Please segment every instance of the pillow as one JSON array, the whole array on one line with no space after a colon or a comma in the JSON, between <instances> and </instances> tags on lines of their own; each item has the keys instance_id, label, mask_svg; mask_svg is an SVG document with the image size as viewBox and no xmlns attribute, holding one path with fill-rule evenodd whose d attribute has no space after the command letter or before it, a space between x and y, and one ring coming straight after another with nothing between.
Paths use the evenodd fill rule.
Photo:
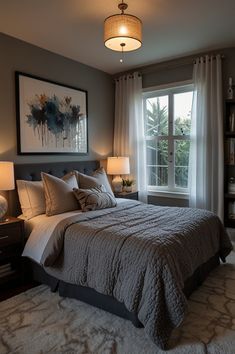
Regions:
<instances>
[{"instance_id":1,"label":"pillow","mask_svg":"<svg viewBox=\"0 0 235 354\"><path fill-rule=\"evenodd\" d=\"M78 209L78 204L73 192L73 188L78 188L76 177L74 173L70 173L66 175L61 179L59 178L42 172L41 174L42 178L45 195L46 207L46 216L50 216Z\"/></svg>"},{"instance_id":2,"label":"pillow","mask_svg":"<svg viewBox=\"0 0 235 354\"><path fill-rule=\"evenodd\" d=\"M115 207L117 204L115 197L114 197L109 193L103 191L105 190L101 187L94 187L96 188L88 189L75 189L73 190L75 195L81 206L83 212L102 209Z\"/></svg>"},{"instance_id":3,"label":"pillow","mask_svg":"<svg viewBox=\"0 0 235 354\"><path fill-rule=\"evenodd\" d=\"M112 197L113 196L114 198L114 195L110 185L105 171L103 167L102 167L98 169L93 173L93 178L92 176L88 176L84 174L77 171L74 171L76 175L79 188L84 189L88 189L96 187L98 187L102 184L105 188L106 192L110 193Z\"/></svg>"},{"instance_id":4,"label":"pillow","mask_svg":"<svg viewBox=\"0 0 235 354\"><path fill-rule=\"evenodd\" d=\"M43 214L46 212L46 206L44 193L43 186L43 182L41 181L36 181L16 180L18 194L22 212L25 219L28 220L38 215Z\"/></svg>"}]
</instances>

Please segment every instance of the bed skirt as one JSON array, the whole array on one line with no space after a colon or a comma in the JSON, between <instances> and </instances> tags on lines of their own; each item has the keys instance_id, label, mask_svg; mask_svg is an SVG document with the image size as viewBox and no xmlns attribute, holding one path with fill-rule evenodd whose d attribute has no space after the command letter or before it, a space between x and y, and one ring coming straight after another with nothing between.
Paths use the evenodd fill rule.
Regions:
<instances>
[{"instance_id":1,"label":"bed skirt","mask_svg":"<svg viewBox=\"0 0 235 354\"><path fill-rule=\"evenodd\" d=\"M60 296L65 297L74 298L111 313L131 321L135 327L143 327L136 314L128 311L123 303L119 302L111 296L99 293L91 288L68 283L59 280L47 274L42 267L33 261L28 260L31 265L27 265L27 269L30 269L30 278L37 282L48 285L51 289L52 292L58 291ZM185 281L183 291L186 297L190 296L192 292L198 288L206 278L211 270L212 270L220 264L219 256L217 253L205 263L198 267L191 277Z\"/></svg>"}]
</instances>

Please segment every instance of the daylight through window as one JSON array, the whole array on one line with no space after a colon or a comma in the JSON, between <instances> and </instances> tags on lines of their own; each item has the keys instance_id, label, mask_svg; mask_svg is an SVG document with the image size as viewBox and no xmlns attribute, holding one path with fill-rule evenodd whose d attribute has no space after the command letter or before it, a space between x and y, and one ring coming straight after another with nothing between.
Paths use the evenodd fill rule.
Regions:
<instances>
[{"instance_id":1,"label":"daylight through window","mask_svg":"<svg viewBox=\"0 0 235 354\"><path fill-rule=\"evenodd\" d=\"M143 100L145 124L145 128L147 163L147 168L148 184L149 190L154 190L178 192L187 192L188 188L188 171L189 159L190 139L191 117L192 98L193 96L192 85L188 85L181 87L176 87L168 89L151 92L145 92Z\"/></svg>"}]
</instances>

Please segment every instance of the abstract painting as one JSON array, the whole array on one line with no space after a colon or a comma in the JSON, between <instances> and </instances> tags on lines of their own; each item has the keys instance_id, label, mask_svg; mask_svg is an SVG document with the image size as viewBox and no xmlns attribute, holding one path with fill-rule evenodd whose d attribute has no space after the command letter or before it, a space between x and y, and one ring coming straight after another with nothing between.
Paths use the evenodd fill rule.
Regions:
<instances>
[{"instance_id":1,"label":"abstract painting","mask_svg":"<svg viewBox=\"0 0 235 354\"><path fill-rule=\"evenodd\" d=\"M18 154L76 154L87 154L88 150L87 133L87 91L68 86L23 73L16 72L16 101L18 144Z\"/></svg>"}]
</instances>

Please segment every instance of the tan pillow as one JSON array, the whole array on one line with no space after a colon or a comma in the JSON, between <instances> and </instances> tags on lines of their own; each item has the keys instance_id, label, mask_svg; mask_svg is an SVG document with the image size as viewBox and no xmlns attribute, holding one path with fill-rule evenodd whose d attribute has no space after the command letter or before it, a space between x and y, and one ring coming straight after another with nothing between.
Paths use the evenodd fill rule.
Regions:
<instances>
[{"instance_id":1,"label":"tan pillow","mask_svg":"<svg viewBox=\"0 0 235 354\"><path fill-rule=\"evenodd\" d=\"M16 182L17 186L18 194L22 212L26 220L28 220L35 216L46 213L46 206L44 193L43 186L43 182L41 181L35 181L17 180Z\"/></svg>"},{"instance_id":2,"label":"tan pillow","mask_svg":"<svg viewBox=\"0 0 235 354\"><path fill-rule=\"evenodd\" d=\"M115 207L117 204L115 197L114 197L109 193L104 191L103 187L94 187L96 188L88 189L74 189L74 193L81 206L83 212L94 210L96 210Z\"/></svg>"},{"instance_id":3,"label":"tan pillow","mask_svg":"<svg viewBox=\"0 0 235 354\"><path fill-rule=\"evenodd\" d=\"M77 188L78 187L76 178L75 174L71 173L67 174L62 179L42 172L41 174L45 193L46 207L46 215L50 216L62 213L73 210L79 209L78 204L73 192L73 188Z\"/></svg>"},{"instance_id":4,"label":"tan pillow","mask_svg":"<svg viewBox=\"0 0 235 354\"><path fill-rule=\"evenodd\" d=\"M105 187L106 191L107 192L111 194L114 198L114 195L110 185L105 171L103 167L98 168L93 174L93 178L92 176L88 176L84 174L77 171L74 171L76 175L79 188L84 189L88 189L101 186L102 185Z\"/></svg>"}]
</instances>

